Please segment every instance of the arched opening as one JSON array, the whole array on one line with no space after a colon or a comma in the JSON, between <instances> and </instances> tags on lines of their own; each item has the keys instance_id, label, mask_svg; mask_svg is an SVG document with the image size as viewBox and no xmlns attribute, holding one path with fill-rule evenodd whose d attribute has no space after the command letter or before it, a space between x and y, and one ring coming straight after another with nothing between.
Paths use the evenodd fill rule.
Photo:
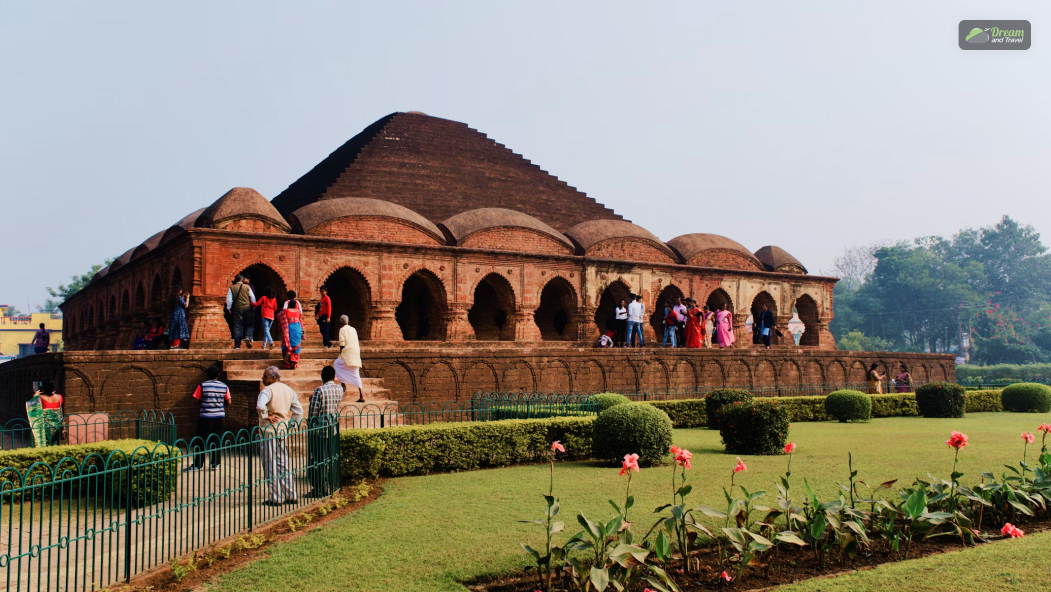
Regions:
<instances>
[{"instance_id":1,"label":"arched opening","mask_svg":"<svg viewBox=\"0 0 1051 592\"><path fill-rule=\"evenodd\" d=\"M724 303L727 305L727 310L732 313L734 312L734 308L732 300L729 295L722 288L716 288L709 296L706 301L705 305L708 306L710 311L714 312L719 310Z\"/></svg>"},{"instance_id":2,"label":"arched opening","mask_svg":"<svg viewBox=\"0 0 1051 592\"><path fill-rule=\"evenodd\" d=\"M443 340L445 335L445 327L446 297L445 290L439 279L429 271L421 270L411 275L403 285L401 302L395 310L395 318L402 332L403 340Z\"/></svg>"},{"instance_id":3,"label":"arched opening","mask_svg":"<svg viewBox=\"0 0 1051 592\"><path fill-rule=\"evenodd\" d=\"M94 311L93 307L89 305L87 312L87 318L85 328L88 329L92 328L94 325Z\"/></svg>"},{"instance_id":4,"label":"arched opening","mask_svg":"<svg viewBox=\"0 0 1051 592\"><path fill-rule=\"evenodd\" d=\"M106 321L114 321L117 317L117 301L115 296L111 295L107 312Z\"/></svg>"},{"instance_id":5,"label":"arched opening","mask_svg":"<svg viewBox=\"0 0 1051 592\"><path fill-rule=\"evenodd\" d=\"M577 301L574 289L568 281L560 277L555 277L546 284L541 292L539 305L534 314L534 320L540 331L542 339L548 341L576 341L577 333L575 320L577 316Z\"/></svg>"},{"instance_id":6,"label":"arched opening","mask_svg":"<svg viewBox=\"0 0 1051 592\"><path fill-rule=\"evenodd\" d=\"M134 303L134 311L140 311L145 308L145 299L144 286L142 282L139 282L136 287Z\"/></svg>"},{"instance_id":7,"label":"arched opening","mask_svg":"<svg viewBox=\"0 0 1051 592\"><path fill-rule=\"evenodd\" d=\"M610 284L603 292L599 300L599 303L594 316L594 321L600 333L604 333L610 330L616 331L615 316L615 309L622 299L627 304L631 295L629 287L619 280Z\"/></svg>"},{"instance_id":8,"label":"arched opening","mask_svg":"<svg viewBox=\"0 0 1051 592\"><path fill-rule=\"evenodd\" d=\"M371 293L369 284L363 275L355 269L348 267L343 267L332 273L325 281L325 286L332 303L332 315L330 327L331 334L335 337L338 333L340 316L344 315L348 317L350 325L355 328L361 340L368 339L370 334L368 324L371 313Z\"/></svg>"},{"instance_id":9,"label":"arched opening","mask_svg":"<svg viewBox=\"0 0 1051 592\"><path fill-rule=\"evenodd\" d=\"M775 299L767 292L763 291L758 294L753 300L750 308L752 325L748 329L752 331L753 339L753 343L758 344L762 343L761 337L755 333L754 324L758 322L759 316L761 314L763 305L767 306L773 315L776 325L778 312ZM771 340L771 345L775 345L779 343L777 339L777 334L772 329L770 338Z\"/></svg>"},{"instance_id":10,"label":"arched opening","mask_svg":"<svg viewBox=\"0 0 1051 592\"><path fill-rule=\"evenodd\" d=\"M684 295L678 287L673 285L668 285L661 291L653 304L649 320L651 326L657 338L658 343L663 342L664 324L663 326L665 303L670 303L671 307L677 305L680 298L684 298Z\"/></svg>"},{"instance_id":11,"label":"arched opening","mask_svg":"<svg viewBox=\"0 0 1051 592\"><path fill-rule=\"evenodd\" d=\"M120 313L122 317L125 318L129 317L131 312L130 305L130 300L129 293L126 288L122 293Z\"/></svg>"},{"instance_id":12,"label":"arched opening","mask_svg":"<svg viewBox=\"0 0 1051 592\"><path fill-rule=\"evenodd\" d=\"M181 271L177 266L172 273L172 277L171 286L174 287L179 286L185 288L183 284Z\"/></svg>"},{"instance_id":13,"label":"arched opening","mask_svg":"<svg viewBox=\"0 0 1051 592\"><path fill-rule=\"evenodd\" d=\"M475 338L480 341L513 341L515 337L515 321L513 317L515 310L515 302L513 290L508 281L498 274L492 273L484 277L475 288L473 304L468 313L468 320L475 332Z\"/></svg>"},{"instance_id":14,"label":"arched opening","mask_svg":"<svg viewBox=\"0 0 1051 592\"><path fill-rule=\"evenodd\" d=\"M78 334L77 317L76 315L70 315L69 326L70 324L70 334L74 335Z\"/></svg>"},{"instance_id":15,"label":"arched opening","mask_svg":"<svg viewBox=\"0 0 1051 592\"><path fill-rule=\"evenodd\" d=\"M150 299L151 305L157 305L162 303L164 299L164 296L161 278L159 273L154 276L150 293Z\"/></svg>"},{"instance_id":16,"label":"arched opening","mask_svg":"<svg viewBox=\"0 0 1051 592\"><path fill-rule=\"evenodd\" d=\"M800 346L818 346L820 343L819 339L818 320L818 308L816 302L808 295L804 294L797 299L795 306L799 319L804 325L804 330L799 342Z\"/></svg>"},{"instance_id":17,"label":"arched opening","mask_svg":"<svg viewBox=\"0 0 1051 592\"><path fill-rule=\"evenodd\" d=\"M280 310L287 298L287 289L285 283L277 273L269 267L263 264L254 264L237 273L248 278L253 293L257 299L268 294L272 288L277 301L277 310ZM259 341L263 340L262 316L256 307L254 317L254 324L253 339ZM271 329L271 337L279 344L281 337L280 329L275 322ZM306 318L309 317L308 311L304 311L304 330Z\"/></svg>"}]
</instances>

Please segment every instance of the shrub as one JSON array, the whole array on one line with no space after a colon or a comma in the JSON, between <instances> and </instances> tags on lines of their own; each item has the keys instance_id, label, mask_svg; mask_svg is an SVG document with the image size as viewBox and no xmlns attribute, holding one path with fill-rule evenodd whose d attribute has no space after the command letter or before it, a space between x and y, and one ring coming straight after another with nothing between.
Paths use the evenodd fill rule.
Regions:
<instances>
[{"instance_id":1,"label":"shrub","mask_svg":"<svg viewBox=\"0 0 1051 592\"><path fill-rule=\"evenodd\" d=\"M129 439L104 441L87 444L54 446L39 448L26 448L0 452L0 488L12 487L19 488L23 483L39 486L23 493L28 498L45 498L88 496L105 496L123 507L126 500L125 480L129 477L128 464L131 459L130 482L132 504L137 508L167 500L175 490L179 474L178 459L182 454L180 450L153 441ZM66 481L61 485L46 485L56 478Z\"/></svg>"},{"instance_id":2,"label":"shrub","mask_svg":"<svg viewBox=\"0 0 1051 592\"><path fill-rule=\"evenodd\" d=\"M791 422L812 422L827 421L833 418L826 413L825 406L825 396L807 396L805 397L787 397L771 398L766 401L780 408L785 409Z\"/></svg>"},{"instance_id":3,"label":"shrub","mask_svg":"<svg viewBox=\"0 0 1051 592\"><path fill-rule=\"evenodd\" d=\"M645 402L665 412L671 420L674 428L690 428L705 427L707 418L705 399L690 399L686 400L660 401Z\"/></svg>"},{"instance_id":4,"label":"shrub","mask_svg":"<svg viewBox=\"0 0 1051 592\"><path fill-rule=\"evenodd\" d=\"M718 416L716 421L720 426L720 432L726 453L737 454L770 455L782 453L786 442L789 426L788 412L783 408L761 400L725 405L716 412Z\"/></svg>"},{"instance_id":5,"label":"shrub","mask_svg":"<svg viewBox=\"0 0 1051 592\"><path fill-rule=\"evenodd\" d=\"M966 393L964 388L958 384L946 382L931 382L916 389L915 398L920 415L931 418L956 418L964 416L966 404Z\"/></svg>"},{"instance_id":6,"label":"shrub","mask_svg":"<svg viewBox=\"0 0 1051 592\"><path fill-rule=\"evenodd\" d=\"M967 413L976 412L1002 412L1004 409L1001 400L1001 390L976 390L966 392L967 400L965 410Z\"/></svg>"},{"instance_id":7,"label":"shrub","mask_svg":"<svg viewBox=\"0 0 1051 592\"><path fill-rule=\"evenodd\" d=\"M708 419L708 427L711 429L718 429L716 413L721 407L729 403L738 403L749 402L753 400L753 396L747 391L730 389L718 389L712 391L705 396L706 406L706 416Z\"/></svg>"},{"instance_id":8,"label":"shrub","mask_svg":"<svg viewBox=\"0 0 1051 592\"><path fill-rule=\"evenodd\" d=\"M1001 395L1002 406L1005 411L1046 413L1051 411L1051 388L1043 384L1031 383L1021 383L1010 385L1004 388Z\"/></svg>"},{"instance_id":9,"label":"shrub","mask_svg":"<svg viewBox=\"0 0 1051 592\"><path fill-rule=\"evenodd\" d=\"M640 466L651 466L660 464L667 455L672 442L672 422L665 412L651 405L643 403L633 403L625 405L619 405L602 412L594 422L593 443L594 456L602 461L619 462L625 454L638 453Z\"/></svg>"},{"instance_id":10,"label":"shrub","mask_svg":"<svg viewBox=\"0 0 1051 592\"><path fill-rule=\"evenodd\" d=\"M614 406L624 404L631 403L631 400L626 396L616 393L605 392L603 393L596 394L595 397L599 402L599 411L600 413Z\"/></svg>"},{"instance_id":11,"label":"shrub","mask_svg":"<svg viewBox=\"0 0 1051 592\"><path fill-rule=\"evenodd\" d=\"M916 397L915 393L896 393L894 394L882 394L870 395L870 399L872 403L871 417L892 417L915 416L919 415L918 409L916 403Z\"/></svg>"},{"instance_id":12,"label":"shrub","mask_svg":"<svg viewBox=\"0 0 1051 592\"><path fill-rule=\"evenodd\" d=\"M566 449L565 455L559 454L560 461L591 458L593 417L579 417L480 422L442 423L374 429L357 429L341 431L340 436L342 474L347 483L380 476L393 477L497 467L546 460L551 442L559 439Z\"/></svg>"},{"instance_id":13,"label":"shrub","mask_svg":"<svg viewBox=\"0 0 1051 592\"><path fill-rule=\"evenodd\" d=\"M871 418L872 402L869 396L864 393L854 390L841 390L830 393L825 399L825 408L828 414L842 422L855 421L866 421Z\"/></svg>"}]
</instances>

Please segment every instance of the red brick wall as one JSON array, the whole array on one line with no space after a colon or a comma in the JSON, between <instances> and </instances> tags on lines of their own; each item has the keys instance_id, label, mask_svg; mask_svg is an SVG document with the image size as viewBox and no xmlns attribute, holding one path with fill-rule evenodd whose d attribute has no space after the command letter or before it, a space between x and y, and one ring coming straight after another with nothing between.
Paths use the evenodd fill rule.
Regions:
<instances>
[{"instance_id":1,"label":"red brick wall","mask_svg":"<svg viewBox=\"0 0 1051 592\"><path fill-rule=\"evenodd\" d=\"M336 219L317 226L310 231L310 236L323 236L348 240L354 240L384 242L399 244L412 244L435 245L440 244L434 237L409 224L394 221L388 218L374 217L353 217Z\"/></svg>"},{"instance_id":2,"label":"red brick wall","mask_svg":"<svg viewBox=\"0 0 1051 592\"><path fill-rule=\"evenodd\" d=\"M587 250L587 256L592 257L636 261L640 261L664 263L676 263L674 259L664 251L644 241L628 239L615 239L601 242Z\"/></svg>"},{"instance_id":3,"label":"red brick wall","mask_svg":"<svg viewBox=\"0 0 1051 592\"><path fill-rule=\"evenodd\" d=\"M273 233L284 234L286 231L262 220L241 218L222 222L215 228L224 230L235 231L265 233Z\"/></svg>"},{"instance_id":4,"label":"red brick wall","mask_svg":"<svg viewBox=\"0 0 1051 592\"><path fill-rule=\"evenodd\" d=\"M691 265L724 269L729 269L753 271L761 270L753 260L739 253L733 251L718 249L710 249L702 252L690 259L687 263Z\"/></svg>"},{"instance_id":5,"label":"red brick wall","mask_svg":"<svg viewBox=\"0 0 1051 592\"><path fill-rule=\"evenodd\" d=\"M573 250L565 244L538 232L517 228L492 228L473 233L457 244L461 246L475 248L528 253L541 253L565 255L573 255Z\"/></svg>"}]
</instances>

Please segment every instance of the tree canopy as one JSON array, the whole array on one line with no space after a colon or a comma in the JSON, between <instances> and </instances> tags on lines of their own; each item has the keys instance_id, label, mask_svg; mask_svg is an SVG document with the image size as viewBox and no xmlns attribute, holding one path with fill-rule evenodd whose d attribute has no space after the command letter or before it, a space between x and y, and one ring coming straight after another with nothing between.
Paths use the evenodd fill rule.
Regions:
<instances>
[{"instance_id":1,"label":"tree canopy","mask_svg":"<svg viewBox=\"0 0 1051 592\"><path fill-rule=\"evenodd\" d=\"M884 343L890 351L918 351L949 352L958 350L960 329L970 332L972 362L991 364L1051 361L1051 257L1034 229L1005 216L996 225L979 229L965 229L950 238L924 237L890 246L854 247L836 261L837 267L843 258L863 259L868 252L875 261L863 278L837 284L835 292L835 315L830 328L843 349L880 349ZM844 271L855 271L857 265Z\"/></svg>"},{"instance_id":2,"label":"tree canopy","mask_svg":"<svg viewBox=\"0 0 1051 592\"><path fill-rule=\"evenodd\" d=\"M43 305L38 306L38 312L48 312L54 314L59 314L59 305L73 295L85 287L91 280L94 275L104 267L114 260L110 258L105 260L103 264L99 264L93 265L87 273L77 276L78 275L71 276L71 282L67 285L59 284L58 288L47 287L46 289L52 298L46 300Z\"/></svg>"}]
</instances>

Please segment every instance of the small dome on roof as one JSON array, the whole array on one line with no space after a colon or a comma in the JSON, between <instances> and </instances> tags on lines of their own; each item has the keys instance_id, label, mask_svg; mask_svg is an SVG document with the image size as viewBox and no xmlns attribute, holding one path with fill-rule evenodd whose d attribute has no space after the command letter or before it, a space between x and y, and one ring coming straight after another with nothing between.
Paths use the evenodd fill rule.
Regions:
<instances>
[{"instance_id":1,"label":"small dome on roof","mask_svg":"<svg viewBox=\"0 0 1051 592\"><path fill-rule=\"evenodd\" d=\"M134 260L142 256L156 248L159 244L165 232L164 229L149 238L133 250L131 260Z\"/></svg>"},{"instance_id":2,"label":"small dome on roof","mask_svg":"<svg viewBox=\"0 0 1051 592\"><path fill-rule=\"evenodd\" d=\"M109 266L109 271L115 270L121 267L130 261L134 252L135 248L132 248L125 252L114 260Z\"/></svg>"},{"instance_id":3,"label":"small dome on roof","mask_svg":"<svg viewBox=\"0 0 1051 592\"><path fill-rule=\"evenodd\" d=\"M190 228L194 227L196 220L206 209L202 208L188 215L164 231L158 245L162 245L167 243Z\"/></svg>"},{"instance_id":4,"label":"small dome on roof","mask_svg":"<svg viewBox=\"0 0 1051 592\"><path fill-rule=\"evenodd\" d=\"M564 233L577 242L586 252L596 245L614 239L633 239L647 243L659 251L673 262L677 262L678 258L668 246L647 230L630 222L621 220L592 220L575 225Z\"/></svg>"},{"instance_id":5,"label":"small dome on roof","mask_svg":"<svg viewBox=\"0 0 1051 592\"><path fill-rule=\"evenodd\" d=\"M779 247L775 246L764 246L755 253L755 257L761 262L768 271L775 271L787 273L796 273L807 274L808 272L804 266L794 257Z\"/></svg>"},{"instance_id":6,"label":"small dome on roof","mask_svg":"<svg viewBox=\"0 0 1051 592\"><path fill-rule=\"evenodd\" d=\"M195 223L196 227L238 230L265 230L267 226L282 232L290 232L290 226L271 203L254 189L242 187L235 187L222 196L200 214ZM251 225L238 225L234 223L245 220L262 221L263 227L256 228Z\"/></svg>"},{"instance_id":7,"label":"small dome on roof","mask_svg":"<svg viewBox=\"0 0 1051 592\"><path fill-rule=\"evenodd\" d=\"M509 227L527 228L544 234L561 243L572 252L575 248L570 240L549 225L527 214L513 210L502 208L480 208L460 213L447 219L442 223L458 243L470 235L480 231L492 228Z\"/></svg>"},{"instance_id":8,"label":"small dome on roof","mask_svg":"<svg viewBox=\"0 0 1051 592\"><path fill-rule=\"evenodd\" d=\"M110 264L106 266L99 270L92 278L89 282L89 284L101 279L107 275L111 268Z\"/></svg>"},{"instance_id":9,"label":"small dome on roof","mask_svg":"<svg viewBox=\"0 0 1051 592\"><path fill-rule=\"evenodd\" d=\"M737 260L742 269L764 269L760 261L743 246L735 241L724 236L706 233L692 233L672 238L667 244L677 252L687 264L722 267L725 263L718 265L709 261L703 254L707 251L718 251L729 252L738 256Z\"/></svg>"},{"instance_id":10,"label":"small dome on roof","mask_svg":"<svg viewBox=\"0 0 1051 592\"><path fill-rule=\"evenodd\" d=\"M445 243L444 235L436 225L419 214L403 206L381 200L366 198L336 198L317 201L295 210L289 217L294 233L310 234L313 229L333 220L350 217L377 217L394 219L415 226L441 244Z\"/></svg>"}]
</instances>

